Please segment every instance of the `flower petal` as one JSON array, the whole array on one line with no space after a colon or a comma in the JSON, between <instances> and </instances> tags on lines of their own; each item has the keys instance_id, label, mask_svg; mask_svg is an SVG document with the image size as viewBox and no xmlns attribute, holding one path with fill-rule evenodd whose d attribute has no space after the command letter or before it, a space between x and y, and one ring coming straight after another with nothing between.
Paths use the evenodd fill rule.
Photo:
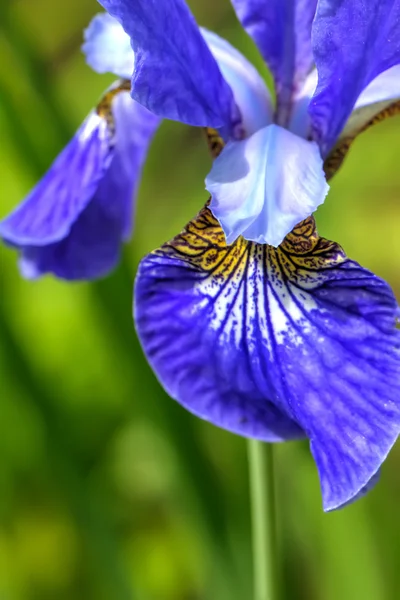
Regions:
<instances>
[{"instance_id":1,"label":"flower petal","mask_svg":"<svg viewBox=\"0 0 400 600\"><path fill-rule=\"evenodd\" d=\"M312 139L311 133L312 133L311 121L309 113L309 106L311 99L315 92L317 86L318 78L317 70L313 69L307 77L299 90L295 95L292 113L288 126L288 130L305 139Z\"/></svg>"},{"instance_id":2,"label":"flower petal","mask_svg":"<svg viewBox=\"0 0 400 600\"><path fill-rule=\"evenodd\" d=\"M85 125L56 161L25 202L0 224L0 234L7 243L21 250L21 271L25 277L34 278L48 272L65 279L88 279L103 276L114 267L118 259L121 242L129 237L132 225L133 193L139 181L141 168L152 136L160 120L140 105L134 102L127 91L123 91L108 100L112 105L112 116L92 114L87 122L95 122L102 131L105 126L107 135L106 159L101 163L100 143L92 140ZM89 149L82 148L89 143ZM82 132L86 132L86 140Z\"/></svg>"},{"instance_id":3,"label":"flower petal","mask_svg":"<svg viewBox=\"0 0 400 600\"><path fill-rule=\"evenodd\" d=\"M278 107L277 122L281 125L286 125L288 120L293 97L310 71L313 65L313 59L311 45L311 27L317 4L317 0L268 0L232 0L232 3L243 26L254 39L273 74L275 79Z\"/></svg>"},{"instance_id":4,"label":"flower petal","mask_svg":"<svg viewBox=\"0 0 400 600\"><path fill-rule=\"evenodd\" d=\"M134 56L129 37L118 22L106 12L95 16L84 33L84 38L85 42L82 47L82 50L85 55L88 65L95 71L99 73L112 73L119 77L126 79L130 79L132 75L134 67Z\"/></svg>"},{"instance_id":5,"label":"flower petal","mask_svg":"<svg viewBox=\"0 0 400 600\"><path fill-rule=\"evenodd\" d=\"M250 62L236 49L228 42L211 31L201 28L201 32L225 79L232 89L235 101L241 113L244 135L248 136L272 122L273 118L273 110L271 97L268 88L258 72Z\"/></svg>"},{"instance_id":6,"label":"flower petal","mask_svg":"<svg viewBox=\"0 0 400 600\"><path fill-rule=\"evenodd\" d=\"M137 330L145 352L160 381L170 395L196 415L241 435L271 441L300 437L304 431L309 438L320 476L325 510L341 507L366 489L400 432L400 331L395 328L396 301L387 284L346 257L341 247L317 236L312 218L301 224L278 249L247 242L241 237L234 246L226 247L220 226L206 208L181 234L142 261L135 286L135 317Z\"/></svg>"},{"instance_id":7,"label":"flower petal","mask_svg":"<svg viewBox=\"0 0 400 600\"><path fill-rule=\"evenodd\" d=\"M312 33L314 57L318 71L318 86L314 97L310 105L310 112L313 123L315 139L319 142L324 159L335 144L349 117L358 98L365 88L380 74L400 62L400 2L396 0L371 0L367 3L363 0L319 0Z\"/></svg>"},{"instance_id":8,"label":"flower petal","mask_svg":"<svg viewBox=\"0 0 400 600\"><path fill-rule=\"evenodd\" d=\"M231 244L239 235L243 235L246 239L275 246L279 245L287 233L300 221L311 214L324 200L329 188L325 180L319 150L315 142L309 142L276 125L271 125L260 130L247 139L237 142L229 142L220 155L215 160L211 171L206 179L206 188L212 194L211 209L220 222L226 236L227 243Z\"/></svg>"},{"instance_id":9,"label":"flower petal","mask_svg":"<svg viewBox=\"0 0 400 600\"><path fill-rule=\"evenodd\" d=\"M348 137L355 137L376 115L389 108L392 104L400 99L400 65L396 65L384 72L373 80L362 93L359 97L352 113L340 135L339 140ZM400 112L400 105L398 112Z\"/></svg>"},{"instance_id":10,"label":"flower petal","mask_svg":"<svg viewBox=\"0 0 400 600\"><path fill-rule=\"evenodd\" d=\"M112 160L113 152L111 141L106 121L93 111L79 129L71 141L56 159L48 171L31 192L23 203L16 208L9 216L0 223L0 236L9 243L17 245L45 245L60 240L67 235L71 226L90 201Z\"/></svg>"},{"instance_id":11,"label":"flower petal","mask_svg":"<svg viewBox=\"0 0 400 600\"><path fill-rule=\"evenodd\" d=\"M124 29L130 37L135 56L135 68L132 81L132 97L158 116L179 121L195 126L224 127L235 127L239 118L231 90L221 74L217 64L206 44L192 15L183 0L161 0L150 5L147 0L99 0L105 9L120 22Z\"/></svg>"},{"instance_id":12,"label":"flower petal","mask_svg":"<svg viewBox=\"0 0 400 600\"><path fill-rule=\"evenodd\" d=\"M67 280L88 280L105 276L116 266L119 258L121 243L121 220L126 209L120 198L114 198L113 215L109 214L108 205L101 201L105 199L96 195L72 226L68 236L58 242L43 246L26 246L22 247L20 262L19 262L21 273L26 279L35 279L47 273L51 273L60 278ZM120 214L116 216L116 213L119 208Z\"/></svg>"}]
</instances>

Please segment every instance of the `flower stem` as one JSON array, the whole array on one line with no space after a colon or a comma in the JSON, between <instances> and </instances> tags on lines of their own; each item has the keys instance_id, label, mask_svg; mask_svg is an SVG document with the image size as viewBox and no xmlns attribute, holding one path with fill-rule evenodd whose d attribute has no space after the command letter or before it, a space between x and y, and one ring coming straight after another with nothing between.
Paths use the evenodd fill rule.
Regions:
<instances>
[{"instance_id":1,"label":"flower stem","mask_svg":"<svg viewBox=\"0 0 400 600\"><path fill-rule=\"evenodd\" d=\"M254 600L278 600L278 581L276 536L273 457L273 445L255 440L248 440L248 448L252 525L253 550Z\"/></svg>"}]
</instances>

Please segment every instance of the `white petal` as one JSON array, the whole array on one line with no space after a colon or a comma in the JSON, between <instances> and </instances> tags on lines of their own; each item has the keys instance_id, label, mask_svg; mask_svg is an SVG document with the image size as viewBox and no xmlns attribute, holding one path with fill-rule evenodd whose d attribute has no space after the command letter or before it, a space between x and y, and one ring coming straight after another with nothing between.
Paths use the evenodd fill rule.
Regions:
<instances>
[{"instance_id":1,"label":"white petal","mask_svg":"<svg viewBox=\"0 0 400 600\"><path fill-rule=\"evenodd\" d=\"M84 33L85 42L82 47L82 50L85 55L88 65L95 71L99 73L105 73L110 72L121 78L130 79L132 75L134 66L134 54L130 43L130 39L123 29L119 22L107 13L102 13L95 16Z\"/></svg>"}]
</instances>

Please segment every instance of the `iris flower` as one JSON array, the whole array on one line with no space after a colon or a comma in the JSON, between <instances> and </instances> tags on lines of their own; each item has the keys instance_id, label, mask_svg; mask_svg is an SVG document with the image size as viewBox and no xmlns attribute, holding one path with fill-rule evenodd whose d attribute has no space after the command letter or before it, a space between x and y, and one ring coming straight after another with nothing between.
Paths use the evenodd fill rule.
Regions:
<instances>
[{"instance_id":1,"label":"iris flower","mask_svg":"<svg viewBox=\"0 0 400 600\"><path fill-rule=\"evenodd\" d=\"M150 139L161 118L172 119L206 129L215 162L205 181L211 200L178 236L143 259L135 282L135 323L145 354L166 391L191 412L221 427L246 437L275 442L308 437L320 477L324 510L334 510L354 500L371 488L400 430L400 331L395 327L400 308L388 284L347 257L340 245L318 236L312 214L324 200L328 190L327 180L335 174L356 135L372 124L400 111L400 0L328 0L231 0L240 21L257 45L275 80L275 102L258 73L227 41L197 26L184 0L100 0L108 14L97 16L87 31L84 49L89 64L98 72L111 71L124 80L111 90L24 204L0 225L2 238L21 250L23 270L29 275L51 271L65 278L95 277L106 272L115 263L120 242L131 228L132 195Z\"/></svg>"}]
</instances>

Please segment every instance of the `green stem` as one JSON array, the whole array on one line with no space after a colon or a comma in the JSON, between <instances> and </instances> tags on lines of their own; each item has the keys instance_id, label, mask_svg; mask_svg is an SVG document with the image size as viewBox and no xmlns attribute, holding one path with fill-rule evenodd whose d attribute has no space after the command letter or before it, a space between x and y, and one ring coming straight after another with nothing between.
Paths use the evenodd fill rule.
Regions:
<instances>
[{"instance_id":1,"label":"green stem","mask_svg":"<svg viewBox=\"0 0 400 600\"><path fill-rule=\"evenodd\" d=\"M254 589L254 600L278 600L278 580L276 534L273 459L273 445L255 440L248 440L248 448L251 502L252 522Z\"/></svg>"}]
</instances>

